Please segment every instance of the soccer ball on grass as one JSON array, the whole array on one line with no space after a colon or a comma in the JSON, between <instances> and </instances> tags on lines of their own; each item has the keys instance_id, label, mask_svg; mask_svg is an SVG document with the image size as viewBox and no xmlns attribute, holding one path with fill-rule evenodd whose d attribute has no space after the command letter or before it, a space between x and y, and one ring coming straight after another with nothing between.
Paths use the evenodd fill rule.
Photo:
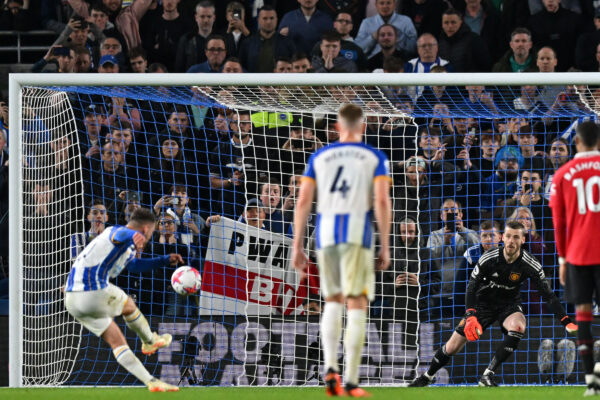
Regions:
<instances>
[{"instance_id":1,"label":"soccer ball on grass","mask_svg":"<svg viewBox=\"0 0 600 400\"><path fill-rule=\"evenodd\" d=\"M185 296L196 293L200 289L201 283L201 277L199 272L195 268L188 266L183 266L176 269L173 273L171 279L171 284L174 291L180 295Z\"/></svg>"}]
</instances>

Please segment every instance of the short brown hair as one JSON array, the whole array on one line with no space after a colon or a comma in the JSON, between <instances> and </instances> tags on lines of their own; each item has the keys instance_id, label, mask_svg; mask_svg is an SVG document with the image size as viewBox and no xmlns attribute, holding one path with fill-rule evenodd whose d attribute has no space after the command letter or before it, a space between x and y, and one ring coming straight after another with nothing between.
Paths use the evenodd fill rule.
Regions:
<instances>
[{"instance_id":1,"label":"short brown hair","mask_svg":"<svg viewBox=\"0 0 600 400\"><path fill-rule=\"evenodd\" d=\"M501 227L500 228L500 223L497 221L489 220L485 220L487 221L483 221L480 226L480 230L483 231L490 230L494 228L495 229L498 231L500 231Z\"/></svg>"},{"instance_id":2,"label":"short brown hair","mask_svg":"<svg viewBox=\"0 0 600 400\"><path fill-rule=\"evenodd\" d=\"M130 218L130 222L131 222L137 225L156 224L156 219L154 213L150 210L146 208L139 208L134 210Z\"/></svg>"},{"instance_id":3,"label":"short brown hair","mask_svg":"<svg viewBox=\"0 0 600 400\"><path fill-rule=\"evenodd\" d=\"M358 106L354 104L344 103L340 108L338 112L338 120L342 120L345 125L349 127L355 126L363 121L364 114L362 109Z\"/></svg>"},{"instance_id":4,"label":"short brown hair","mask_svg":"<svg viewBox=\"0 0 600 400\"><path fill-rule=\"evenodd\" d=\"M522 223L515 220L508 220L505 225L505 229L507 228L514 229L518 229L522 231L520 232L524 232L525 228L523 224Z\"/></svg>"}]
</instances>

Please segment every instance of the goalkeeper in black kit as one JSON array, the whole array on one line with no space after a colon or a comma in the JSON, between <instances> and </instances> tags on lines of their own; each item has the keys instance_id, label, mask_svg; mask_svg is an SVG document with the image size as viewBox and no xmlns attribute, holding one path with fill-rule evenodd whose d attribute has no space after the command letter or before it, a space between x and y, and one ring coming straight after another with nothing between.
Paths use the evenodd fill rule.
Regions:
<instances>
[{"instance_id":1,"label":"goalkeeper in black kit","mask_svg":"<svg viewBox=\"0 0 600 400\"><path fill-rule=\"evenodd\" d=\"M540 263L529 253L521 248L525 240L523 224L515 221L511 221L506 224L503 236L504 247L491 250L482 255L472 272L467 288L466 301L467 310L448 342L438 350L432 360L428 371L410 383L408 387L424 387L433 382L435 373L449 362L451 357L463 349L467 341L477 341L485 329L498 320L505 337L479 381L479 386L498 386L495 380L495 373L500 366L517 348L526 328L526 320L521 307L520 287L525 280L530 279L548 305L550 309L570 334L577 333L577 327L566 314L565 310L549 285Z\"/></svg>"}]
</instances>

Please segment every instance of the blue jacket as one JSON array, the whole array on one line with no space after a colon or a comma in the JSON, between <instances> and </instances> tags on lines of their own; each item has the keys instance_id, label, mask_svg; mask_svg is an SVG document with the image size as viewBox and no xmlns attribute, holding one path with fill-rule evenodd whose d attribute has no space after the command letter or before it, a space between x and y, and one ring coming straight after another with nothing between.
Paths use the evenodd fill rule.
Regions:
<instances>
[{"instance_id":1,"label":"blue jacket","mask_svg":"<svg viewBox=\"0 0 600 400\"><path fill-rule=\"evenodd\" d=\"M241 63L244 69L249 72L258 72L258 58L263 40L258 31L246 39L242 44L240 48L239 57ZM292 57L296 50L294 43L289 37L286 37L276 32L273 38L273 52L274 58L281 57L285 57L292 58Z\"/></svg>"},{"instance_id":2,"label":"blue jacket","mask_svg":"<svg viewBox=\"0 0 600 400\"><path fill-rule=\"evenodd\" d=\"M396 28L397 34L396 48L404 51L408 53L416 53L417 32L411 19L403 15L393 13L388 22ZM364 19L361 24L355 41L363 50L366 56L369 58L381 51L381 48L372 35L381 26L385 23L381 16L378 13L377 15Z\"/></svg>"},{"instance_id":3,"label":"blue jacket","mask_svg":"<svg viewBox=\"0 0 600 400\"><path fill-rule=\"evenodd\" d=\"M288 26L289 32L287 36L295 43L298 48L297 50L303 52L309 56L313 47L321 38L322 33L333 28L333 23L329 15L317 9L308 22L300 9L296 9L285 14L282 19L279 28L280 30Z\"/></svg>"},{"instance_id":4,"label":"blue jacket","mask_svg":"<svg viewBox=\"0 0 600 400\"><path fill-rule=\"evenodd\" d=\"M204 63L192 65L187 71L187 73L200 73L198 72L205 73L217 73L221 72L221 68L217 71L212 69L207 60Z\"/></svg>"}]
</instances>

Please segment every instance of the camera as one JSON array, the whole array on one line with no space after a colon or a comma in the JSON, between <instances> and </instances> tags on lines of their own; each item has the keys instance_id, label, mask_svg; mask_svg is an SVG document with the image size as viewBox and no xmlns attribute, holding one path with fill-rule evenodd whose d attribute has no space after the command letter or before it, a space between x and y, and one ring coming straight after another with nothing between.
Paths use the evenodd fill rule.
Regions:
<instances>
[{"instance_id":1,"label":"camera","mask_svg":"<svg viewBox=\"0 0 600 400\"><path fill-rule=\"evenodd\" d=\"M242 18L242 10L237 8L232 10L232 17L235 19L241 20Z\"/></svg>"},{"instance_id":2,"label":"camera","mask_svg":"<svg viewBox=\"0 0 600 400\"><path fill-rule=\"evenodd\" d=\"M447 230L451 232L455 232L456 230L456 226L455 213L451 212L449 212L448 214L447 212L445 226Z\"/></svg>"},{"instance_id":3,"label":"camera","mask_svg":"<svg viewBox=\"0 0 600 400\"><path fill-rule=\"evenodd\" d=\"M531 184L523 184L522 188L522 192L524 193L526 192L532 188Z\"/></svg>"}]
</instances>

